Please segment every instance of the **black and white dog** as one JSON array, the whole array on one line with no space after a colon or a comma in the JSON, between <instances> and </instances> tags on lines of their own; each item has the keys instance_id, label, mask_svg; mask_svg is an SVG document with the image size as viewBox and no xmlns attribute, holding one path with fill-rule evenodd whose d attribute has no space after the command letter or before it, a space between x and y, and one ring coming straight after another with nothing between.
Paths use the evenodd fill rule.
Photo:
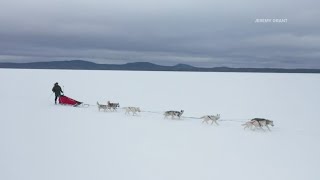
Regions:
<instances>
[{"instance_id":1,"label":"black and white dog","mask_svg":"<svg viewBox=\"0 0 320 180\"><path fill-rule=\"evenodd\" d=\"M252 130L258 129L258 128L262 130L264 130L263 128L264 126L267 127L268 130L271 131L269 127L269 125L274 126L273 121L267 119L261 118L254 118L244 124L241 125L244 126L244 129L248 128Z\"/></svg>"},{"instance_id":2,"label":"black and white dog","mask_svg":"<svg viewBox=\"0 0 320 180\"><path fill-rule=\"evenodd\" d=\"M108 100L107 105L110 110L116 111L116 109L120 107L119 103L112 103L109 101Z\"/></svg>"},{"instance_id":3,"label":"black and white dog","mask_svg":"<svg viewBox=\"0 0 320 180\"><path fill-rule=\"evenodd\" d=\"M171 119L175 118L173 117L178 117L180 120L180 118L182 115L184 111L185 110L180 110L182 111L166 111L164 114L165 118L168 118L166 117L171 116Z\"/></svg>"},{"instance_id":4,"label":"black and white dog","mask_svg":"<svg viewBox=\"0 0 320 180\"><path fill-rule=\"evenodd\" d=\"M255 124L259 124L257 125L261 128L264 127L264 126L268 128L269 131L271 131L268 125L274 126L273 121L267 119L261 118L255 118L250 121L254 122ZM256 121L257 123L255 123Z\"/></svg>"}]
</instances>

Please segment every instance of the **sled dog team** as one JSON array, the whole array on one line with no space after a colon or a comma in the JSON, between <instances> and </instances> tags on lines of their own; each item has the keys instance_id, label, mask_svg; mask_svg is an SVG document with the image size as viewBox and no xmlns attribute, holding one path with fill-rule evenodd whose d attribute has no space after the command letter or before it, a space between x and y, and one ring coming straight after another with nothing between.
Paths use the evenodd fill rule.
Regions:
<instances>
[{"instance_id":1,"label":"sled dog team","mask_svg":"<svg viewBox=\"0 0 320 180\"><path fill-rule=\"evenodd\" d=\"M269 125L274 127L273 121L267 119L261 118L254 118L241 125L246 129L254 130L259 129L264 131L263 127L265 127L270 131ZM115 111L120 107L120 103L111 103L109 100L106 105L97 103L98 108L99 112L101 109L105 111L109 110L111 111ZM214 122L216 126L217 125L220 125L216 122L220 119L220 114L216 114L218 115L206 115L199 118L203 119L202 123L207 123L208 125L211 120L211 126ZM169 111L165 111L164 114L164 118L172 117L171 118L171 119L178 118L179 120L184 112L184 110L179 111L175 111L171 110ZM134 117L134 115L138 115L137 113L141 112L140 108L138 107L124 107L126 115L130 115L131 112Z\"/></svg>"}]
</instances>

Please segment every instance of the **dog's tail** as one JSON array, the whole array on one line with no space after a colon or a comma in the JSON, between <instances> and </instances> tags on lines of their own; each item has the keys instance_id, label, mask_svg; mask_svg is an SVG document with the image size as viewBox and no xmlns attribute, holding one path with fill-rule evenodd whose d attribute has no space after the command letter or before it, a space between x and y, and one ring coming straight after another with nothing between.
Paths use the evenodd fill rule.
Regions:
<instances>
[{"instance_id":1,"label":"dog's tail","mask_svg":"<svg viewBox=\"0 0 320 180\"><path fill-rule=\"evenodd\" d=\"M100 105L98 102L97 100L97 105Z\"/></svg>"},{"instance_id":2,"label":"dog's tail","mask_svg":"<svg viewBox=\"0 0 320 180\"><path fill-rule=\"evenodd\" d=\"M253 122L251 121L247 121L249 122L244 122L246 123L240 125L244 126L253 125Z\"/></svg>"}]
</instances>

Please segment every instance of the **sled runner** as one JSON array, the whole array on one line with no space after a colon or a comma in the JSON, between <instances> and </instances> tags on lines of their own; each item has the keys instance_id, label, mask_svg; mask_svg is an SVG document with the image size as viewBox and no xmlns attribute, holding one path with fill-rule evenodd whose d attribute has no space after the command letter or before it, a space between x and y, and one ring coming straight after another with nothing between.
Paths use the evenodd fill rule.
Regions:
<instances>
[{"instance_id":1,"label":"sled runner","mask_svg":"<svg viewBox=\"0 0 320 180\"><path fill-rule=\"evenodd\" d=\"M82 106L83 107L87 107L90 105L88 104L84 104L83 102L77 101L64 95L61 95L59 98L59 104L64 105L70 105L76 107Z\"/></svg>"}]
</instances>

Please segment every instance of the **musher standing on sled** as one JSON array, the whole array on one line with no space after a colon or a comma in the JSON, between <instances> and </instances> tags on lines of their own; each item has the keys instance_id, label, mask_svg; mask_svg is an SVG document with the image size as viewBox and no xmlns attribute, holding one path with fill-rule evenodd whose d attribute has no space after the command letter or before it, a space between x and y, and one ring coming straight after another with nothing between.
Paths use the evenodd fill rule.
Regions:
<instances>
[{"instance_id":1,"label":"musher standing on sled","mask_svg":"<svg viewBox=\"0 0 320 180\"><path fill-rule=\"evenodd\" d=\"M63 93L62 89L61 88L58 84L58 83L57 81L54 85L54 88L53 86L52 90L55 94L55 104L57 104L57 101L58 97L62 96L61 95L61 93Z\"/></svg>"}]
</instances>

